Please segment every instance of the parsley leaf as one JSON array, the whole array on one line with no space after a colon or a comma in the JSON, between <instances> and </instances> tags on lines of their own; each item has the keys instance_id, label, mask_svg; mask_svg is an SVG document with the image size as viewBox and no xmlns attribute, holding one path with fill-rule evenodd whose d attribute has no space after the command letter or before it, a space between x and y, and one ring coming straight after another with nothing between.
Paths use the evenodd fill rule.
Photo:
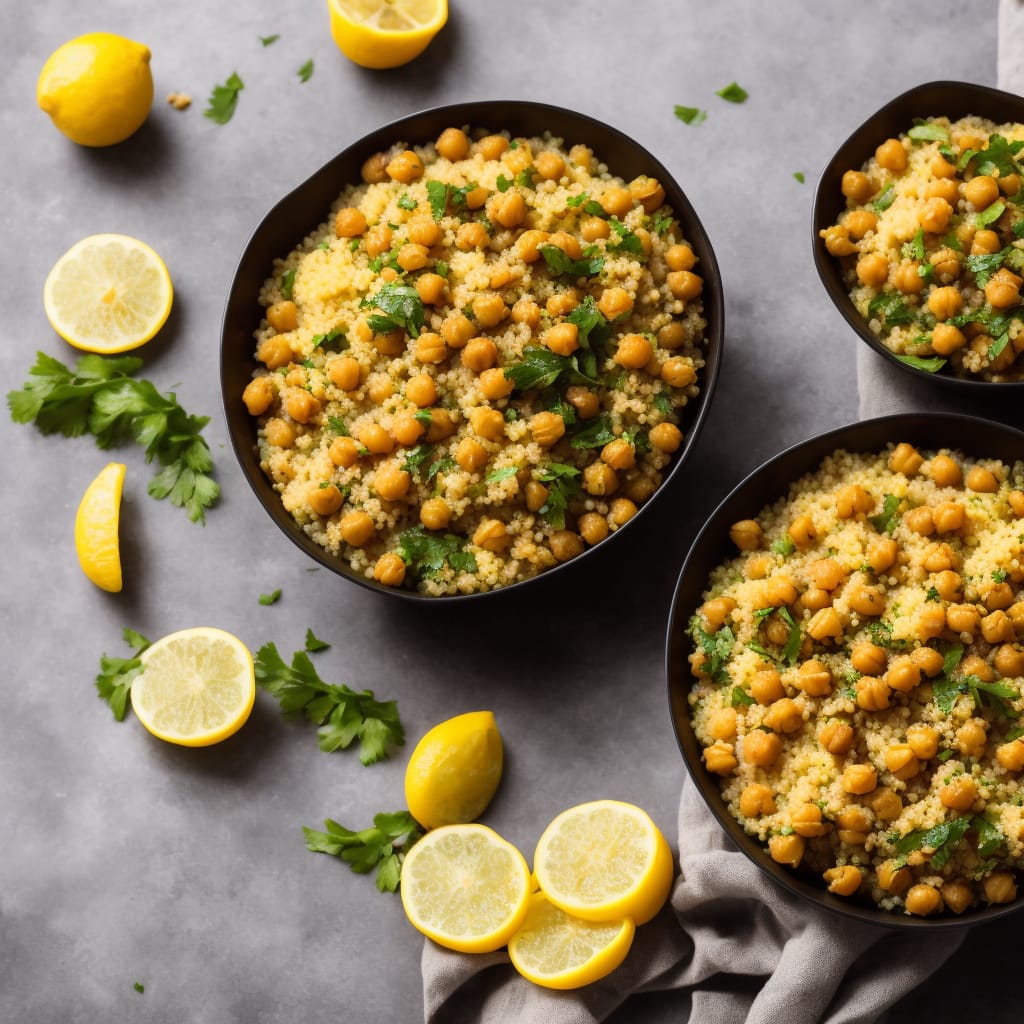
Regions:
<instances>
[{"instance_id":1,"label":"parsley leaf","mask_svg":"<svg viewBox=\"0 0 1024 1024\"><path fill-rule=\"evenodd\" d=\"M397 204L400 208L409 211L414 211L417 207L416 201L406 193L403 193L398 199Z\"/></svg>"},{"instance_id":2,"label":"parsley leaf","mask_svg":"<svg viewBox=\"0 0 1024 1024\"><path fill-rule=\"evenodd\" d=\"M778 614L785 622L789 628L789 635L781 653L781 659L791 666L795 665L799 655L802 639L800 628L787 607L783 606L778 609Z\"/></svg>"},{"instance_id":3,"label":"parsley leaf","mask_svg":"<svg viewBox=\"0 0 1024 1024\"><path fill-rule=\"evenodd\" d=\"M999 219L1006 209L1005 203L1001 201L996 201L989 206L984 210L975 215L974 222L977 227L983 227L988 225Z\"/></svg>"},{"instance_id":4,"label":"parsley leaf","mask_svg":"<svg viewBox=\"0 0 1024 1024\"><path fill-rule=\"evenodd\" d=\"M754 697L748 693L740 686L736 686L731 690L730 701L730 705L733 707L754 705L755 701Z\"/></svg>"},{"instance_id":5,"label":"parsley leaf","mask_svg":"<svg viewBox=\"0 0 1024 1024\"><path fill-rule=\"evenodd\" d=\"M716 95L730 102L739 104L745 102L749 95L747 91L741 87L735 82L733 82L717 91Z\"/></svg>"},{"instance_id":6,"label":"parsley leaf","mask_svg":"<svg viewBox=\"0 0 1024 1024\"><path fill-rule=\"evenodd\" d=\"M895 199L894 185L890 182L875 201L873 205L877 212L883 212L891 206Z\"/></svg>"},{"instance_id":7,"label":"parsley leaf","mask_svg":"<svg viewBox=\"0 0 1024 1024\"><path fill-rule=\"evenodd\" d=\"M362 300L361 307L373 307L381 310L383 316L374 315L367 318L368 327L376 333L386 333L397 328L404 328L412 338L416 338L425 321L425 312L424 305L414 286L398 282L388 282L382 286L374 296Z\"/></svg>"},{"instance_id":8,"label":"parsley leaf","mask_svg":"<svg viewBox=\"0 0 1024 1024\"><path fill-rule=\"evenodd\" d=\"M425 832L408 811L400 811L389 814L383 813L375 814L373 827L355 833L330 819L325 820L326 833L303 827L307 848L311 851L335 856L349 864L352 872L364 874L377 867L376 884L379 891L394 892L398 888L402 863L407 852Z\"/></svg>"},{"instance_id":9,"label":"parsley leaf","mask_svg":"<svg viewBox=\"0 0 1024 1024\"><path fill-rule=\"evenodd\" d=\"M434 221L439 221L444 217L447 205L449 188L446 184L436 180L427 180L426 185L428 200Z\"/></svg>"},{"instance_id":10,"label":"parsley leaf","mask_svg":"<svg viewBox=\"0 0 1024 1024\"><path fill-rule=\"evenodd\" d=\"M145 987L143 983L136 981L133 986L134 990L142 995L145 991Z\"/></svg>"},{"instance_id":11,"label":"parsley leaf","mask_svg":"<svg viewBox=\"0 0 1024 1024\"><path fill-rule=\"evenodd\" d=\"M259 38L261 43L264 48L270 46L280 38L279 34L275 34L268 36L260 36Z\"/></svg>"},{"instance_id":12,"label":"parsley leaf","mask_svg":"<svg viewBox=\"0 0 1024 1024\"><path fill-rule=\"evenodd\" d=\"M556 275L568 275L575 278L593 276L599 273L604 265L604 258L599 256L584 257L579 260L574 260L558 247L553 245L540 245L539 250L551 272Z\"/></svg>"},{"instance_id":13,"label":"parsley leaf","mask_svg":"<svg viewBox=\"0 0 1024 1024\"><path fill-rule=\"evenodd\" d=\"M304 647L307 652L316 653L328 649L331 645L327 642L316 637L311 628L307 628Z\"/></svg>"},{"instance_id":14,"label":"parsley leaf","mask_svg":"<svg viewBox=\"0 0 1024 1024\"><path fill-rule=\"evenodd\" d=\"M735 648L735 636L729 626L723 626L713 634L704 630L697 615L691 619L691 634L694 641L704 653L706 659L703 669L719 684L730 681L725 667Z\"/></svg>"},{"instance_id":15,"label":"parsley leaf","mask_svg":"<svg viewBox=\"0 0 1024 1024\"><path fill-rule=\"evenodd\" d=\"M949 130L943 126L915 118L914 125L907 133L910 138L916 142L937 141L948 145L950 141Z\"/></svg>"},{"instance_id":16,"label":"parsley leaf","mask_svg":"<svg viewBox=\"0 0 1024 1024\"><path fill-rule=\"evenodd\" d=\"M1024 170L1015 158L1024 146L1024 140L1010 142L1000 134L996 133L989 137L988 146L983 150L975 154L978 159L976 169L978 174L995 176L992 172L997 172L1000 177L1015 174L1023 174Z\"/></svg>"},{"instance_id":17,"label":"parsley leaf","mask_svg":"<svg viewBox=\"0 0 1024 1024\"><path fill-rule=\"evenodd\" d=\"M420 525L404 531L399 537L398 553L416 576L432 579L438 578L447 564L454 573L476 572L477 564L473 553L465 551L465 539L449 534L439 536L428 533Z\"/></svg>"},{"instance_id":18,"label":"parsley leaf","mask_svg":"<svg viewBox=\"0 0 1024 1024\"><path fill-rule=\"evenodd\" d=\"M999 828L980 815L973 818L973 827L977 834L977 851L980 857L988 857L995 853L1005 842L1005 837Z\"/></svg>"},{"instance_id":19,"label":"parsley leaf","mask_svg":"<svg viewBox=\"0 0 1024 1024\"><path fill-rule=\"evenodd\" d=\"M312 341L314 348L320 348L324 351L329 352L338 352L343 351L349 347L349 343L345 332L340 328L334 328L328 332L314 335Z\"/></svg>"},{"instance_id":20,"label":"parsley leaf","mask_svg":"<svg viewBox=\"0 0 1024 1024\"><path fill-rule=\"evenodd\" d=\"M22 390L9 392L6 399L14 422L34 423L43 434L58 432L69 438L91 432L99 448L106 449L130 438L144 448L147 464L155 459L164 468L151 479L147 493L156 498L170 497L172 504L184 507L192 521L205 522L204 510L214 504L220 492L217 484L209 474L213 467L210 451L200 432L209 418L186 414L172 393L162 396L151 382L130 377L143 363L136 357L105 357L92 354L80 357L73 371L57 360L38 351L36 361Z\"/></svg>"},{"instance_id":21,"label":"parsley leaf","mask_svg":"<svg viewBox=\"0 0 1024 1024\"><path fill-rule=\"evenodd\" d=\"M561 356L544 347L530 346L524 349L521 361L504 368L504 376L513 382L514 387L518 392L551 386L563 372L571 369L570 357Z\"/></svg>"},{"instance_id":22,"label":"parsley leaf","mask_svg":"<svg viewBox=\"0 0 1024 1024\"><path fill-rule=\"evenodd\" d=\"M487 483L493 483L502 481L516 475L519 471L518 465L508 465L497 469L488 474L484 481Z\"/></svg>"},{"instance_id":23,"label":"parsley leaf","mask_svg":"<svg viewBox=\"0 0 1024 1024\"><path fill-rule=\"evenodd\" d=\"M915 830L899 838L894 844L898 855L897 864L902 867L909 853L922 849L930 849L934 851L930 859L930 865L938 871L948 862L954 851L954 847L963 839L973 820L969 815L952 821L943 822L927 830L921 829Z\"/></svg>"},{"instance_id":24,"label":"parsley leaf","mask_svg":"<svg viewBox=\"0 0 1024 1024\"><path fill-rule=\"evenodd\" d=\"M296 268L291 268L282 275L280 282L280 287L282 295L285 299L291 299L293 294L294 284L296 272Z\"/></svg>"},{"instance_id":25,"label":"parsley leaf","mask_svg":"<svg viewBox=\"0 0 1024 1024\"><path fill-rule=\"evenodd\" d=\"M898 325L908 324L914 321L915 315L912 309L906 305L900 296L894 293L880 293L870 300L868 307L869 318L877 316L881 323L883 329L887 331Z\"/></svg>"},{"instance_id":26,"label":"parsley leaf","mask_svg":"<svg viewBox=\"0 0 1024 1024\"><path fill-rule=\"evenodd\" d=\"M314 63L313 59L309 59L298 69L297 74L302 84L309 81L313 74L314 68Z\"/></svg>"},{"instance_id":27,"label":"parsley leaf","mask_svg":"<svg viewBox=\"0 0 1024 1024\"><path fill-rule=\"evenodd\" d=\"M782 535L771 544L770 548L775 554L780 554L784 559L795 552L795 544L792 539L787 533Z\"/></svg>"},{"instance_id":28,"label":"parsley leaf","mask_svg":"<svg viewBox=\"0 0 1024 1024\"><path fill-rule=\"evenodd\" d=\"M378 701L372 691L355 692L346 686L329 684L322 680L305 651L294 652L290 668L284 661L272 642L260 647L255 660L256 683L278 699L286 719L302 714L319 727L318 740L321 751L329 752L346 748L357 738L360 744L360 760L366 766L387 757L387 745L403 745L405 737L395 701Z\"/></svg>"},{"instance_id":29,"label":"parsley leaf","mask_svg":"<svg viewBox=\"0 0 1024 1024\"><path fill-rule=\"evenodd\" d=\"M886 533L891 534L895 529L898 522L897 514L900 503L900 498L894 495L886 494L883 500L883 506L881 512L868 518L878 533Z\"/></svg>"},{"instance_id":30,"label":"parsley leaf","mask_svg":"<svg viewBox=\"0 0 1024 1024\"><path fill-rule=\"evenodd\" d=\"M694 107L679 105L674 105L674 113L676 118L688 125L697 125L705 121L707 116L706 111Z\"/></svg>"},{"instance_id":31,"label":"parsley leaf","mask_svg":"<svg viewBox=\"0 0 1024 1024\"><path fill-rule=\"evenodd\" d=\"M566 464L553 462L536 473L536 479L548 485L548 496L544 504L537 512L556 529L565 529L565 512L572 497L578 494L580 489L576 478L581 473L577 467Z\"/></svg>"},{"instance_id":32,"label":"parsley leaf","mask_svg":"<svg viewBox=\"0 0 1024 1024\"><path fill-rule=\"evenodd\" d=\"M102 654L100 661L100 672L94 681L99 696L108 703L117 721L123 721L125 717L129 692L133 681L142 669L140 655L149 647L151 642L145 637L131 629L125 628L122 635L126 644L135 650L130 658L115 658Z\"/></svg>"},{"instance_id":33,"label":"parsley leaf","mask_svg":"<svg viewBox=\"0 0 1024 1024\"><path fill-rule=\"evenodd\" d=\"M640 237L633 232L613 215L609 221L609 226L616 237L608 242L608 250L615 253L622 252L628 252L644 260L646 259Z\"/></svg>"},{"instance_id":34,"label":"parsley leaf","mask_svg":"<svg viewBox=\"0 0 1024 1024\"><path fill-rule=\"evenodd\" d=\"M279 588L271 592L260 595L258 601L261 606L269 606L275 604L280 598L282 594L282 590Z\"/></svg>"},{"instance_id":35,"label":"parsley leaf","mask_svg":"<svg viewBox=\"0 0 1024 1024\"><path fill-rule=\"evenodd\" d=\"M404 462L405 471L414 472L429 459L433 451L433 445L423 443L418 445L406 452Z\"/></svg>"},{"instance_id":36,"label":"parsley leaf","mask_svg":"<svg viewBox=\"0 0 1024 1024\"><path fill-rule=\"evenodd\" d=\"M203 112L205 116L220 125L226 124L233 116L237 107L238 95L245 85L236 72L233 72L223 85L215 85L208 101L208 108Z\"/></svg>"},{"instance_id":37,"label":"parsley leaf","mask_svg":"<svg viewBox=\"0 0 1024 1024\"><path fill-rule=\"evenodd\" d=\"M805 184L805 176L803 172L793 172L793 177L798 183Z\"/></svg>"},{"instance_id":38,"label":"parsley leaf","mask_svg":"<svg viewBox=\"0 0 1024 1024\"><path fill-rule=\"evenodd\" d=\"M570 443L572 448L579 450L602 447L616 439L608 413L602 413L597 417L588 421L585 426L574 434Z\"/></svg>"},{"instance_id":39,"label":"parsley leaf","mask_svg":"<svg viewBox=\"0 0 1024 1024\"><path fill-rule=\"evenodd\" d=\"M897 359L905 364L918 369L933 373L939 371L945 365L946 361L943 357L933 357L929 358L906 355L896 355Z\"/></svg>"}]
</instances>

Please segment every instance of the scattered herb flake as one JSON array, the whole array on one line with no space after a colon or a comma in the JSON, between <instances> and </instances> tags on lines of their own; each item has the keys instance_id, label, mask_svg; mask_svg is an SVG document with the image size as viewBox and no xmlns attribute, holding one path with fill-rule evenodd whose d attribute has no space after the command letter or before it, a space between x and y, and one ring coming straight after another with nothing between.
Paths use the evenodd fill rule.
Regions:
<instances>
[{"instance_id":1,"label":"scattered herb flake","mask_svg":"<svg viewBox=\"0 0 1024 1024\"><path fill-rule=\"evenodd\" d=\"M553 245L540 245L539 249L549 269L556 275L566 275L576 278L593 276L599 273L604 265L604 258L599 256L584 257L579 260L574 260L558 247Z\"/></svg>"},{"instance_id":2,"label":"scattered herb flake","mask_svg":"<svg viewBox=\"0 0 1024 1024\"><path fill-rule=\"evenodd\" d=\"M397 204L400 208L409 211L414 211L417 207L416 201L406 193L403 193L398 199Z\"/></svg>"},{"instance_id":3,"label":"scattered herb flake","mask_svg":"<svg viewBox=\"0 0 1024 1024\"><path fill-rule=\"evenodd\" d=\"M420 525L404 531L399 537L398 553L416 576L435 579L442 573L446 564L456 573L477 571L477 563L472 553L465 550L465 539L451 534L440 536L428 533Z\"/></svg>"},{"instance_id":4,"label":"scattered herb flake","mask_svg":"<svg viewBox=\"0 0 1024 1024\"><path fill-rule=\"evenodd\" d=\"M557 529L565 529L565 513L570 500L579 493L580 487L577 478L581 472L577 467L562 463L552 462L535 474L537 480L548 486L548 496L544 504L538 511L542 518Z\"/></svg>"},{"instance_id":5,"label":"scattered herb flake","mask_svg":"<svg viewBox=\"0 0 1024 1024\"><path fill-rule=\"evenodd\" d=\"M205 116L221 126L228 123L234 115L237 106L238 96L244 85L237 72L233 72L223 85L215 85L208 101L208 108L203 112Z\"/></svg>"},{"instance_id":6,"label":"scattered herb flake","mask_svg":"<svg viewBox=\"0 0 1024 1024\"><path fill-rule=\"evenodd\" d=\"M334 328L328 332L314 335L312 339L313 346L328 352L339 352L348 348L348 341L345 332L340 328Z\"/></svg>"},{"instance_id":7,"label":"scattered herb flake","mask_svg":"<svg viewBox=\"0 0 1024 1024\"><path fill-rule=\"evenodd\" d=\"M988 225L999 219L1005 211L1006 207L1004 201L996 201L989 206L984 210L976 214L974 219L976 227L983 227Z\"/></svg>"},{"instance_id":8,"label":"scattered herb flake","mask_svg":"<svg viewBox=\"0 0 1024 1024\"><path fill-rule=\"evenodd\" d=\"M691 636L704 654L706 659L702 668L719 684L728 682L730 678L725 667L735 647L735 637L730 627L724 626L714 633L710 633L703 628L699 616L694 616L691 620Z\"/></svg>"},{"instance_id":9,"label":"scattered herb flake","mask_svg":"<svg viewBox=\"0 0 1024 1024\"><path fill-rule=\"evenodd\" d=\"M444 217L447 205L449 188L446 184L435 180L427 180L426 185L428 200L434 220L439 221Z\"/></svg>"},{"instance_id":10,"label":"scattered herb flake","mask_svg":"<svg viewBox=\"0 0 1024 1024\"><path fill-rule=\"evenodd\" d=\"M404 328L413 339L419 336L419 329L425 323L425 310L422 300L413 286L400 282L388 282L383 285L374 296L362 299L361 307L370 307L380 309L383 315L372 315L367 318L367 324L374 333L387 333L397 328Z\"/></svg>"},{"instance_id":11,"label":"scattered herb flake","mask_svg":"<svg viewBox=\"0 0 1024 1024\"><path fill-rule=\"evenodd\" d=\"M291 299L293 294L294 284L296 273L296 268L290 268L282 274L280 281L280 289L284 299Z\"/></svg>"},{"instance_id":12,"label":"scattered herb flake","mask_svg":"<svg viewBox=\"0 0 1024 1024\"><path fill-rule=\"evenodd\" d=\"M907 355L897 355L896 358L907 365L917 369L932 373L936 372L942 369L946 362L945 358L939 357L922 357Z\"/></svg>"},{"instance_id":13,"label":"scattered herb flake","mask_svg":"<svg viewBox=\"0 0 1024 1024\"><path fill-rule=\"evenodd\" d=\"M936 141L949 146L950 141L949 130L943 126L915 118L914 126L908 132L908 137L917 142Z\"/></svg>"},{"instance_id":14,"label":"scattered herb flake","mask_svg":"<svg viewBox=\"0 0 1024 1024\"><path fill-rule=\"evenodd\" d=\"M749 93L734 81L720 90L716 91L716 95L729 102L740 104L747 100Z\"/></svg>"},{"instance_id":15,"label":"scattered herb flake","mask_svg":"<svg viewBox=\"0 0 1024 1024\"><path fill-rule=\"evenodd\" d=\"M263 47L267 47L271 45L280 38L279 34L274 34L272 35L259 37L261 43Z\"/></svg>"},{"instance_id":16,"label":"scattered herb flake","mask_svg":"<svg viewBox=\"0 0 1024 1024\"><path fill-rule=\"evenodd\" d=\"M893 183L889 182L875 201L873 205L877 212L883 212L891 206L895 199L895 192Z\"/></svg>"},{"instance_id":17,"label":"scattered herb flake","mask_svg":"<svg viewBox=\"0 0 1024 1024\"><path fill-rule=\"evenodd\" d=\"M794 619L788 608L783 606L778 609L778 613L789 628L789 635L781 653L781 659L791 666L795 665L799 655L802 638L799 626Z\"/></svg>"},{"instance_id":18,"label":"scattered herb flake","mask_svg":"<svg viewBox=\"0 0 1024 1024\"><path fill-rule=\"evenodd\" d=\"M694 107L679 105L674 105L674 113L676 118L688 125L697 125L705 121L707 116L706 111Z\"/></svg>"},{"instance_id":19,"label":"scattered herb flake","mask_svg":"<svg viewBox=\"0 0 1024 1024\"><path fill-rule=\"evenodd\" d=\"M134 990L140 994L143 994L145 990L145 987L143 983L136 981L133 986Z\"/></svg>"},{"instance_id":20,"label":"scattered herb flake","mask_svg":"<svg viewBox=\"0 0 1024 1024\"><path fill-rule=\"evenodd\" d=\"M269 593L260 594L258 601L261 606L269 606L275 604L280 598L282 594L282 590L279 588Z\"/></svg>"},{"instance_id":21,"label":"scattered herb flake","mask_svg":"<svg viewBox=\"0 0 1024 1024\"><path fill-rule=\"evenodd\" d=\"M300 67L296 73L302 83L308 82L311 77L312 77L314 69L314 63L313 59L309 59Z\"/></svg>"},{"instance_id":22,"label":"scattered herb flake","mask_svg":"<svg viewBox=\"0 0 1024 1024\"><path fill-rule=\"evenodd\" d=\"M134 650L130 658L115 658L102 654L100 661L100 672L94 681L99 696L108 703L117 721L123 721L126 711L129 692L133 681L142 669L140 655L149 647L151 642L138 632L125 628L122 634L125 643Z\"/></svg>"},{"instance_id":23,"label":"scattered herb flake","mask_svg":"<svg viewBox=\"0 0 1024 1024\"><path fill-rule=\"evenodd\" d=\"M883 505L881 512L868 518L878 533L884 533L891 534L895 529L898 522L897 514L900 504L900 498L890 494L884 494Z\"/></svg>"},{"instance_id":24,"label":"scattered herb flake","mask_svg":"<svg viewBox=\"0 0 1024 1024\"><path fill-rule=\"evenodd\" d=\"M805 184L805 176L803 172L793 172L793 177L798 183Z\"/></svg>"},{"instance_id":25,"label":"scattered herb flake","mask_svg":"<svg viewBox=\"0 0 1024 1024\"><path fill-rule=\"evenodd\" d=\"M304 647L307 652L314 653L328 649L331 645L327 642L317 638L313 632L312 628L307 628Z\"/></svg>"},{"instance_id":26,"label":"scattered herb flake","mask_svg":"<svg viewBox=\"0 0 1024 1024\"><path fill-rule=\"evenodd\" d=\"M748 693L740 686L736 686L731 690L730 701L730 705L733 707L754 705L755 701L754 697Z\"/></svg>"},{"instance_id":27,"label":"scattered herb flake","mask_svg":"<svg viewBox=\"0 0 1024 1024\"><path fill-rule=\"evenodd\" d=\"M500 193L504 193L513 185L513 181L505 176L504 174L499 174L495 184Z\"/></svg>"}]
</instances>

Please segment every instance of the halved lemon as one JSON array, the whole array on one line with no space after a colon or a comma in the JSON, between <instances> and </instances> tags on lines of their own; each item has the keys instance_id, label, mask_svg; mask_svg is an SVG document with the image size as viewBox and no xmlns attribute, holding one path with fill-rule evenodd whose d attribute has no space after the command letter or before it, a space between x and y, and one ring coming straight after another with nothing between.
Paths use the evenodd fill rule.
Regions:
<instances>
[{"instance_id":1,"label":"halved lemon","mask_svg":"<svg viewBox=\"0 0 1024 1024\"><path fill-rule=\"evenodd\" d=\"M410 813L426 828L474 821L489 804L500 782L503 768L503 744L492 711L478 711L455 716L433 727L420 740L409 759L405 777L405 798Z\"/></svg>"},{"instance_id":2,"label":"halved lemon","mask_svg":"<svg viewBox=\"0 0 1024 1024\"><path fill-rule=\"evenodd\" d=\"M363 67L377 69L397 67L410 61L421 53L445 24L448 16L447 0L328 0L332 35L338 47L349 59Z\"/></svg>"},{"instance_id":3,"label":"halved lemon","mask_svg":"<svg viewBox=\"0 0 1024 1024\"><path fill-rule=\"evenodd\" d=\"M568 809L554 819L541 836L535 852L534 871L537 883L551 902L569 914L592 921L613 921L628 917L638 926L653 918L667 900L673 877L673 857L665 838L647 813L635 805L613 800L598 800Z\"/></svg>"},{"instance_id":4,"label":"halved lemon","mask_svg":"<svg viewBox=\"0 0 1024 1024\"><path fill-rule=\"evenodd\" d=\"M207 746L223 740L237 732L249 717L255 698L255 680L253 660L249 651L239 639L226 631L210 627L195 627L170 634L151 645L140 657L143 669L133 682L130 693L133 710L145 728L160 739L184 746Z\"/></svg>"},{"instance_id":5,"label":"halved lemon","mask_svg":"<svg viewBox=\"0 0 1024 1024\"><path fill-rule=\"evenodd\" d=\"M444 947L468 953L491 952L505 945L525 920L531 888L530 873L522 854L510 843L486 826L478 824L447 825L430 831L411 848L402 865L400 889L403 906L410 921L415 928Z\"/></svg>"},{"instance_id":6,"label":"halved lemon","mask_svg":"<svg viewBox=\"0 0 1024 1024\"><path fill-rule=\"evenodd\" d=\"M165 323L173 303L173 287L166 265L151 247L132 237L116 234L100 234L84 238L69 249L51 269L44 286L44 303L46 314L55 331L71 345L85 351L103 354L114 354L137 348L152 338Z\"/></svg>"},{"instance_id":7,"label":"halved lemon","mask_svg":"<svg viewBox=\"0 0 1024 1024\"><path fill-rule=\"evenodd\" d=\"M635 932L634 922L630 918L608 922L592 922L567 914L555 906L540 892L530 897L528 913L523 925L508 942L508 952L515 969L530 981L545 987L564 990L578 988L604 978L621 964L631 948Z\"/></svg>"},{"instance_id":8,"label":"halved lemon","mask_svg":"<svg viewBox=\"0 0 1024 1024\"><path fill-rule=\"evenodd\" d=\"M75 548L82 569L89 580L107 592L120 592L123 584L119 545L119 516L126 465L112 461L106 465L88 486L78 506L75 522Z\"/></svg>"}]
</instances>

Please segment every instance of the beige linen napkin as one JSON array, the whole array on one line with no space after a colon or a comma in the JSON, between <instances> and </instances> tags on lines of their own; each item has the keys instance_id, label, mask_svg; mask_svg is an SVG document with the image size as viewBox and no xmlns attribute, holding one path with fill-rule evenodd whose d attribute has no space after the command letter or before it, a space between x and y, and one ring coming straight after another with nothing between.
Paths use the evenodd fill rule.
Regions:
<instances>
[{"instance_id":1,"label":"beige linen napkin","mask_svg":"<svg viewBox=\"0 0 1024 1024\"><path fill-rule=\"evenodd\" d=\"M633 994L679 989L679 1020L688 1018L696 1024L860 1024L874 1020L938 969L961 945L965 933L956 929L926 936L886 930L816 910L777 886L728 840L689 781L683 785L678 818L679 872L668 908L640 930L625 963L605 980L575 992L563 993L537 988L517 975L504 952L475 956L454 954L426 941L421 959L427 1024L499 1024L510 1020L541 1024L590 1024L603 1020ZM1024 424L1022 403L955 400L928 384L898 371L864 345L858 345L859 412L862 418L936 407ZM999 0L999 81L1002 88L1024 92L1024 0Z\"/></svg>"}]
</instances>

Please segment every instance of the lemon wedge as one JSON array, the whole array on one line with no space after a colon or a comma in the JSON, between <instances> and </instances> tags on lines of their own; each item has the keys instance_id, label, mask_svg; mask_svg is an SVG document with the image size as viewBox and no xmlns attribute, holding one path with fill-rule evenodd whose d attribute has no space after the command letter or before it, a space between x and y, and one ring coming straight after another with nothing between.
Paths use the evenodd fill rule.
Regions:
<instances>
[{"instance_id":1,"label":"lemon wedge","mask_svg":"<svg viewBox=\"0 0 1024 1024\"><path fill-rule=\"evenodd\" d=\"M604 978L622 963L631 948L636 927L630 918L609 922L590 922L567 914L555 906L541 893L535 893L530 898L527 916L520 930L513 935L508 944L509 957L517 971L533 983L549 988L565 990L578 988Z\"/></svg>"},{"instance_id":2,"label":"lemon wedge","mask_svg":"<svg viewBox=\"0 0 1024 1024\"><path fill-rule=\"evenodd\" d=\"M55 331L71 345L85 351L103 354L115 354L136 348L148 341L160 330L169 315L173 299L173 288L167 268L155 251L143 242L125 235L101 234L84 238L69 249L51 269L44 286L44 307L48 318Z\"/></svg>"},{"instance_id":3,"label":"lemon wedge","mask_svg":"<svg viewBox=\"0 0 1024 1024\"><path fill-rule=\"evenodd\" d=\"M255 698L255 679L253 659L245 645L229 632L210 627L195 627L170 634L151 645L141 655L142 670L133 682L130 693L133 710L144 727L159 739L185 746L207 746L221 741L237 732L249 717Z\"/></svg>"},{"instance_id":4,"label":"lemon wedge","mask_svg":"<svg viewBox=\"0 0 1024 1024\"><path fill-rule=\"evenodd\" d=\"M63 134L78 144L93 147L109 146L125 140L143 124L151 108L154 90L150 66L151 52L145 45L112 33L91 33L71 40L56 49L44 64L37 82L37 103Z\"/></svg>"},{"instance_id":5,"label":"lemon wedge","mask_svg":"<svg viewBox=\"0 0 1024 1024\"><path fill-rule=\"evenodd\" d=\"M413 927L444 947L468 953L491 952L504 946L521 925L527 914L531 884L529 869L521 853L512 845L488 827L478 824L447 825L430 831L411 848L402 865L400 891L404 908Z\"/></svg>"},{"instance_id":6,"label":"lemon wedge","mask_svg":"<svg viewBox=\"0 0 1024 1024\"><path fill-rule=\"evenodd\" d=\"M638 926L652 919L667 899L673 878L673 857L665 838L647 813L635 805L613 800L598 800L568 809L554 819L539 839L534 857L534 874L538 885L551 902L567 913L590 921L613 921L628 917Z\"/></svg>"},{"instance_id":7,"label":"lemon wedge","mask_svg":"<svg viewBox=\"0 0 1024 1024\"><path fill-rule=\"evenodd\" d=\"M379 69L397 67L410 61L421 53L445 24L448 16L447 0L328 0L332 35L341 52L358 65L368 68Z\"/></svg>"},{"instance_id":8,"label":"lemon wedge","mask_svg":"<svg viewBox=\"0 0 1024 1024\"><path fill-rule=\"evenodd\" d=\"M490 802L500 782L503 768L503 744L492 711L478 711L456 716L435 726L424 735L410 757L405 774L405 796L408 810L425 828L430 829L443 825L472 822L481 814Z\"/></svg>"},{"instance_id":9,"label":"lemon wedge","mask_svg":"<svg viewBox=\"0 0 1024 1024\"><path fill-rule=\"evenodd\" d=\"M122 574L119 545L119 516L126 465L112 461L104 467L87 488L78 507L75 522L75 548L82 570L90 581L105 591L118 593L122 588Z\"/></svg>"}]
</instances>

